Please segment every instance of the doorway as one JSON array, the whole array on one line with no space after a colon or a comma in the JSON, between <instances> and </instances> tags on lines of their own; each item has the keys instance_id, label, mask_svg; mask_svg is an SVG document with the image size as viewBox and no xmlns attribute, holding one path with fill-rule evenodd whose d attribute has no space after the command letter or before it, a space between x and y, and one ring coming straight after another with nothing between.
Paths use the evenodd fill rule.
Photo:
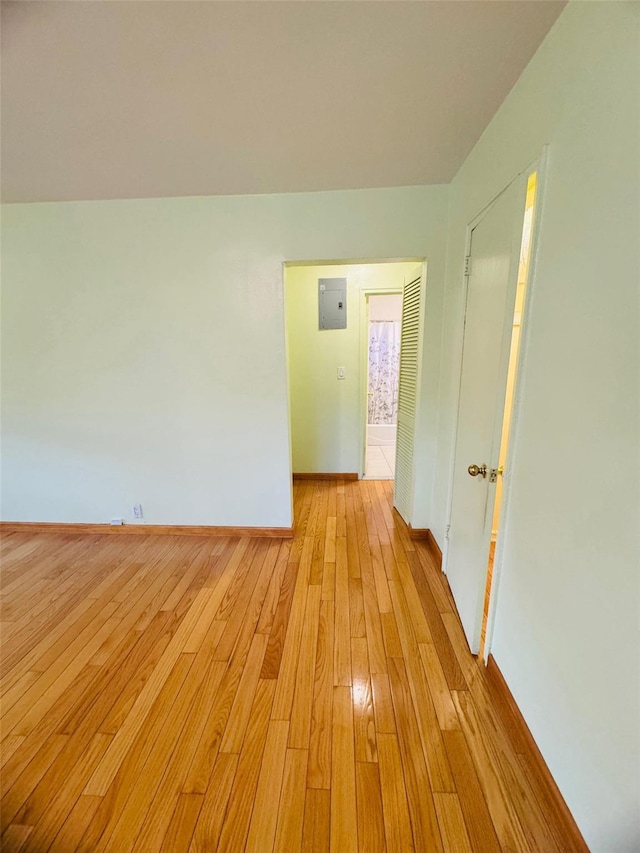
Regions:
<instances>
[{"instance_id":1,"label":"doorway","mask_svg":"<svg viewBox=\"0 0 640 853\"><path fill-rule=\"evenodd\" d=\"M412 429L414 414L408 403L417 400L416 371L411 369L419 350L417 342L422 326L413 315L420 309L427 265L415 259L384 261L287 262L284 266L284 301L292 475L299 478L338 477L353 479L365 477L365 459L367 443L368 400L367 377L369 327L368 301L371 296L396 296L405 311L410 311L409 321L402 320L402 335L407 328L413 335L406 345L404 339L399 349L407 354L404 375L402 357L400 364L400 385L397 397L398 421L398 448L402 450L402 464L397 466L395 484L401 479L402 496L410 492L413 475L413 459L410 446L402 438ZM340 327L323 327L321 320L321 286L326 288L337 281L346 295L343 310L346 314ZM381 438L387 459L395 465L395 457L388 452L388 435ZM416 263L420 264L416 280Z\"/></svg>"},{"instance_id":2,"label":"doorway","mask_svg":"<svg viewBox=\"0 0 640 853\"><path fill-rule=\"evenodd\" d=\"M394 479L395 473L401 335L402 317L402 293L380 295L366 294L368 323L367 346L367 382L366 439L364 475L366 479Z\"/></svg>"},{"instance_id":3,"label":"doorway","mask_svg":"<svg viewBox=\"0 0 640 853\"><path fill-rule=\"evenodd\" d=\"M538 178L537 172L533 172L528 176L524 218L518 265L518 275L512 325L504 407L501 420L502 426L498 462L498 472L495 484L490 543L486 575L479 654L483 656L485 649L488 618L493 578L496 546L500 529L503 491L503 477L507 459L516 388L517 369L519 361L525 300L529 275Z\"/></svg>"},{"instance_id":4,"label":"doorway","mask_svg":"<svg viewBox=\"0 0 640 853\"><path fill-rule=\"evenodd\" d=\"M503 476L508 484L509 468L509 439L516 388L517 372L532 244L538 173L532 169L518 177L483 212L469 228L466 268L466 291L460 391L456 432L446 559L446 571L471 652L476 653L487 649L491 594L499 570L503 495Z\"/></svg>"}]
</instances>

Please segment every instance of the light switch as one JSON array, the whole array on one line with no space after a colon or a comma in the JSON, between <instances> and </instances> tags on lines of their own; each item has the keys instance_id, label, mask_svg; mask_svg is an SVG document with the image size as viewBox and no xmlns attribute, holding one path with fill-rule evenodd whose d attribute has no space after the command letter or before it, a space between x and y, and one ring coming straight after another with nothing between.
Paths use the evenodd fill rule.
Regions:
<instances>
[{"instance_id":1,"label":"light switch","mask_svg":"<svg viewBox=\"0 0 640 853\"><path fill-rule=\"evenodd\" d=\"M337 370L337 376L338 380L344 380L346 377L345 367L338 367Z\"/></svg>"}]
</instances>

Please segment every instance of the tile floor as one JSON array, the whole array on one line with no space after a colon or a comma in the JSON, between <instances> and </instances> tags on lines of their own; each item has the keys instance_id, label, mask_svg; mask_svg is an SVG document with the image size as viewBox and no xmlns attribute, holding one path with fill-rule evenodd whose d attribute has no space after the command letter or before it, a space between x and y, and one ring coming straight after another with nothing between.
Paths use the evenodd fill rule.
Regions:
<instances>
[{"instance_id":1,"label":"tile floor","mask_svg":"<svg viewBox=\"0 0 640 853\"><path fill-rule=\"evenodd\" d=\"M366 461L365 478L370 479L394 479L395 473L395 445L374 445L368 444Z\"/></svg>"}]
</instances>

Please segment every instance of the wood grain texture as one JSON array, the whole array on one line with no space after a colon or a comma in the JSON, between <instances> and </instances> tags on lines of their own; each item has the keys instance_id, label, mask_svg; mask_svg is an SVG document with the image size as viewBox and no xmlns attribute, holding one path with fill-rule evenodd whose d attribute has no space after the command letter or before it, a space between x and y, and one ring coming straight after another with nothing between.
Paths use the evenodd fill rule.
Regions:
<instances>
[{"instance_id":1,"label":"wood grain texture","mask_svg":"<svg viewBox=\"0 0 640 853\"><path fill-rule=\"evenodd\" d=\"M275 690L275 680L260 680L251 710L248 729L243 745L229 798L224 822L219 838L220 849L243 851L249 828L255 794L259 776ZM197 822L196 835L203 850L211 849L210 839L200 833L202 820ZM216 801L218 794L214 787L210 784L207 791L207 798Z\"/></svg>"},{"instance_id":2,"label":"wood grain texture","mask_svg":"<svg viewBox=\"0 0 640 853\"><path fill-rule=\"evenodd\" d=\"M193 794L180 794L161 848L162 853L185 853L189 850L195 827L202 809L203 795Z\"/></svg>"},{"instance_id":3,"label":"wood grain texture","mask_svg":"<svg viewBox=\"0 0 640 853\"><path fill-rule=\"evenodd\" d=\"M308 757L308 751L301 749L288 749L285 761L283 785L280 800L274 850L280 853L287 853L292 850L300 850L302 842Z\"/></svg>"},{"instance_id":4,"label":"wood grain texture","mask_svg":"<svg viewBox=\"0 0 640 853\"><path fill-rule=\"evenodd\" d=\"M509 732L510 738L517 746L518 759L540 805L545 815L552 818L549 822L549 826L555 837L556 843L563 849L575 851L588 851L587 846L552 776L493 656L489 655L486 673L490 693L499 716Z\"/></svg>"},{"instance_id":5,"label":"wood grain texture","mask_svg":"<svg viewBox=\"0 0 640 853\"><path fill-rule=\"evenodd\" d=\"M442 565L442 552L431 530L427 530L426 542L429 551L438 569L440 569Z\"/></svg>"},{"instance_id":6,"label":"wood grain texture","mask_svg":"<svg viewBox=\"0 0 640 853\"><path fill-rule=\"evenodd\" d=\"M0 532L3 536L10 533L41 533L75 535L99 534L104 535L183 536L240 536L272 538L294 538L294 527L265 527L198 525L180 525L114 524L31 522L0 522Z\"/></svg>"},{"instance_id":7,"label":"wood grain texture","mask_svg":"<svg viewBox=\"0 0 640 853\"><path fill-rule=\"evenodd\" d=\"M581 851L587 849L493 660L486 670L469 654L452 598L429 539L415 539L392 507L392 483L331 478L300 481L294 488L295 536L291 539L190 532L189 536L139 527L134 536L114 536L106 529L3 531L0 605L2 714L2 850L12 851L160 851L373 851Z\"/></svg>"},{"instance_id":8,"label":"wood grain texture","mask_svg":"<svg viewBox=\"0 0 640 853\"><path fill-rule=\"evenodd\" d=\"M351 689L346 686L334 686L333 720L332 772L331 783L331 849L348 853L358 850L356 812L356 790L353 715L351 701Z\"/></svg>"},{"instance_id":9,"label":"wood grain texture","mask_svg":"<svg viewBox=\"0 0 640 853\"><path fill-rule=\"evenodd\" d=\"M333 697L333 655L334 633L334 601L322 600L320 608L320 616L316 652L309 752L308 777L307 785L310 789L317 788L331 789L331 760Z\"/></svg>"},{"instance_id":10,"label":"wood grain texture","mask_svg":"<svg viewBox=\"0 0 640 853\"><path fill-rule=\"evenodd\" d=\"M258 783L256 792L246 849L258 853L263 850L273 850L277 823L280 794L282 786L288 739L289 723L281 720L270 720Z\"/></svg>"},{"instance_id":11,"label":"wood grain texture","mask_svg":"<svg viewBox=\"0 0 640 853\"><path fill-rule=\"evenodd\" d=\"M434 793L436 811L446 853L471 853L472 849L457 794L453 793Z\"/></svg>"},{"instance_id":12,"label":"wood grain texture","mask_svg":"<svg viewBox=\"0 0 640 853\"><path fill-rule=\"evenodd\" d=\"M369 851L373 853L383 853L386 849L383 808L378 764L357 761L356 766L356 779L358 824L357 828L359 849Z\"/></svg>"},{"instance_id":13,"label":"wood grain texture","mask_svg":"<svg viewBox=\"0 0 640 853\"><path fill-rule=\"evenodd\" d=\"M356 481L360 478L357 472L334 473L315 473L293 472L293 478L294 482L299 481L317 480L330 481Z\"/></svg>"},{"instance_id":14,"label":"wood grain texture","mask_svg":"<svg viewBox=\"0 0 640 853\"><path fill-rule=\"evenodd\" d=\"M391 851L414 851L414 846L408 807L408 800L397 737L393 734L381 733L379 737L379 767L387 849Z\"/></svg>"},{"instance_id":15,"label":"wood grain texture","mask_svg":"<svg viewBox=\"0 0 640 853\"><path fill-rule=\"evenodd\" d=\"M326 853L330 848L330 790L308 788L306 793L303 831L302 852L307 853Z\"/></svg>"},{"instance_id":16,"label":"wood grain texture","mask_svg":"<svg viewBox=\"0 0 640 853\"><path fill-rule=\"evenodd\" d=\"M413 528L409 523L408 528L408 532L410 539L415 540L426 540L429 538L430 530L427 528Z\"/></svg>"}]
</instances>

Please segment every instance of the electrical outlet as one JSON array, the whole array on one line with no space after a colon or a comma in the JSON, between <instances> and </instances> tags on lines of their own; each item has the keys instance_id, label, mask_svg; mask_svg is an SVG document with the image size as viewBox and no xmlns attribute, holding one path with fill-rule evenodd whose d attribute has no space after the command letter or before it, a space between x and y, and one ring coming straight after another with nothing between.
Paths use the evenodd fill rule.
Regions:
<instances>
[{"instance_id":1,"label":"electrical outlet","mask_svg":"<svg viewBox=\"0 0 640 853\"><path fill-rule=\"evenodd\" d=\"M110 525L115 526L120 526L124 524L124 519L122 518L112 518L110 521Z\"/></svg>"},{"instance_id":2,"label":"electrical outlet","mask_svg":"<svg viewBox=\"0 0 640 853\"><path fill-rule=\"evenodd\" d=\"M140 504L135 504L133 507L133 512L134 518L138 519L142 519L143 518L143 514L142 505Z\"/></svg>"}]
</instances>

